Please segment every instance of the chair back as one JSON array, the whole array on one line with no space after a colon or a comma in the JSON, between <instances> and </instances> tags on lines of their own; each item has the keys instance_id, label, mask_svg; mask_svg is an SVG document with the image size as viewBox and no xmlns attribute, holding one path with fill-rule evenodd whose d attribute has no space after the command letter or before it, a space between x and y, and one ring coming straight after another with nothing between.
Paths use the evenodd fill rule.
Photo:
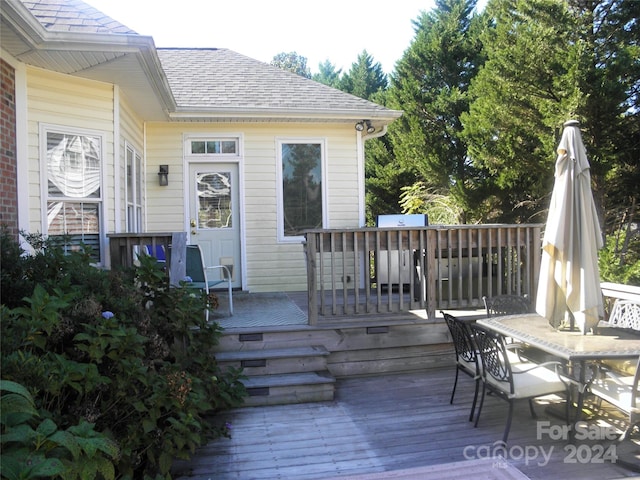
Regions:
<instances>
[{"instance_id":1,"label":"chair back","mask_svg":"<svg viewBox=\"0 0 640 480\"><path fill-rule=\"evenodd\" d=\"M483 297L483 299L488 317L526 313L531 313L531 307L529 298L525 296L513 295L500 295L492 297Z\"/></svg>"},{"instance_id":2,"label":"chair back","mask_svg":"<svg viewBox=\"0 0 640 480\"><path fill-rule=\"evenodd\" d=\"M186 260L185 265L186 271L186 275L189 276L194 283L206 283L205 267L202 254L199 245L186 245Z\"/></svg>"},{"instance_id":3,"label":"chair back","mask_svg":"<svg viewBox=\"0 0 640 480\"><path fill-rule=\"evenodd\" d=\"M147 255L154 257L159 261L166 261L166 256L165 252L164 247L163 245L155 245L155 249L153 245L146 245L145 248Z\"/></svg>"},{"instance_id":4,"label":"chair back","mask_svg":"<svg viewBox=\"0 0 640 480\"><path fill-rule=\"evenodd\" d=\"M452 315L445 313L443 313L446 322L451 335L457 358L461 359L468 363L477 363L477 359L476 348L472 338L471 331L468 325Z\"/></svg>"},{"instance_id":5,"label":"chair back","mask_svg":"<svg viewBox=\"0 0 640 480\"><path fill-rule=\"evenodd\" d=\"M474 324L471 327L478 349L482 365L482 376L485 381L497 387L504 392L514 393L513 373L507 352L506 343L504 337L498 333Z\"/></svg>"},{"instance_id":6,"label":"chair back","mask_svg":"<svg viewBox=\"0 0 640 480\"><path fill-rule=\"evenodd\" d=\"M608 321L609 325L613 327L626 328L640 331L640 303L636 301L617 299L614 304Z\"/></svg>"}]
</instances>

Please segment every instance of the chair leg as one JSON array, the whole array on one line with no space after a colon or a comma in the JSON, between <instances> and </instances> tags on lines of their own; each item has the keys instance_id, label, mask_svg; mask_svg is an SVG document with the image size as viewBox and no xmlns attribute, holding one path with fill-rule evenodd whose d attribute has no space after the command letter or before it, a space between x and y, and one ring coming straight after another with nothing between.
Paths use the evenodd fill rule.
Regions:
<instances>
[{"instance_id":1,"label":"chair leg","mask_svg":"<svg viewBox=\"0 0 640 480\"><path fill-rule=\"evenodd\" d=\"M484 382L483 383L481 397L477 412L476 417L474 424L474 428L477 428L484 401L486 389Z\"/></svg>"},{"instance_id":2,"label":"chair leg","mask_svg":"<svg viewBox=\"0 0 640 480\"><path fill-rule=\"evenodd\" d=\"M533 419L537 419L537 415L535 410L534 408L534 404L533 399L530 399L528 400L529 404L530 412Z\"/></svg>"},{"instance_id":3,"label":"chair leg","mask_svg":"<svg viewBox=\"0 0 640 480\"><path fill-rule=\"evenodd\" d=\"M456 370L454 382L452 391L450 399L450 404L453 404L453 402L457 385L458 377L459 373L459 369L456 365Z\"/></svg>"},{"instance_id":4,"label":"chair leg","mask_svg":"<svg viewBox=\"0 0 640 480\"><path fill-rule=\"evenodd\" d=\"M473 419L478 396L479 390L480 379L476 379L475 382L475 389L474 396L470 413L469 419L470 423Z\"/></svg>"},{"instance_id":5,"label":"chair leg","mask_svg":"<svg viewBox=\"0 0 640 480\"><path fill-rule=\"evenodd\" d=\"M505 444L507 443L507 439L510 431L511 421L512 423L513 407L514 403L513 401L509 401L509 408L506 426L505 425L505 430L503 436L503 443Z\"/></svg>"}]
</instances>

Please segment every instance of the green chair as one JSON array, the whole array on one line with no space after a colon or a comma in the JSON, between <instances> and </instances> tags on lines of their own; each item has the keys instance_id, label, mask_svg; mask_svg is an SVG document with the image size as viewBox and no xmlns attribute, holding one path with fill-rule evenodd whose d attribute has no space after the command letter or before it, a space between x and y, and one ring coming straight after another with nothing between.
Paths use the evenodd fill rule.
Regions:
<instances>
[{"instance_id":1,"label":"green chair","mask_svg":"<svg viewBox=\"0 0 640 480\"><path fill-rule=\"evenodd\" d=\"M206 266L205 265L201 249L198 245L187 245L186 252L186 274L191 280L191 286L203 290L208 294L215 287L222 284L227 284L229 302L229 314L233 316L232 281L231 273L228 267L224 265ZM209 279L207 272L213 270L220 270L220 277L213 279Z\"/></svg>"}]
</instances>

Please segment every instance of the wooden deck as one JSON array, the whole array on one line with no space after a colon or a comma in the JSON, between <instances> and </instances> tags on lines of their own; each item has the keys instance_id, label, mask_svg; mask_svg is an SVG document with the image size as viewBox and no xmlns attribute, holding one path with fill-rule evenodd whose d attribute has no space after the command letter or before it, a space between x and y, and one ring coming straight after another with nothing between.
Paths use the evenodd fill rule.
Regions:
<instances>
[{"instance_id":1,"label":"wooden deck","mask_svg":"<svg viewBox=\"0 0 640 480\"><path fill-rule=\"evenodd\" d=\"M507 403L495 397L487 397L478 429L467 420L473 391L473 381L461 376L454 405L450 405L449 398L454 372L453 368L433 368L422 372L338 379L335 401L292 405L241 408L231 412L223 419L232 423L232 439L217 439L199 450L191 461L176 466L175 477L185 479L298 479L303 480L337 478L422 478L439 479L470 478L593 479L601 480L636 477L637 473L621 465L622 457L627 460L640 451L635 442L619 445L609 439L575 440L576 455L572 456L568 441L537 433L537 426L548 425L560 427L564 421L548 414L547 405L537 404L538 419L533 419L525 402L515 413L505 460L491 457L502 435ZM586 422L589 428L621 426L616 413L600 411ZM600 448L613 447L621 457L614 463L599 456ZM451 463L451 468L435 467Z\"/></svg>"}]
</instances>

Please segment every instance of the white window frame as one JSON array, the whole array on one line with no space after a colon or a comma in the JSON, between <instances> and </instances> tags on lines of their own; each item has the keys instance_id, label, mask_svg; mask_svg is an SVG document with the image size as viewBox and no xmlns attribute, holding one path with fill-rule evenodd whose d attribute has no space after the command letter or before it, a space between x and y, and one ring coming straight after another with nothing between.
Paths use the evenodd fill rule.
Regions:
<instances>
[{"instance_id":1,"label":"white window frame","mask_svg":"<svg viewBox=\"0 0 640 480\"><path fill-rule=\"evenodd\" d=\"M185 147L185 157L198 158L218 158L222 157L227 158L239 158L241 155L241 144L242 144L240 136L236 135L190 135L185 138L184 149ZM220 153L211 152L197 153L192 153L192 142L224 142L226 141L230 141L235 143L236 149L235 153Z\"/></svg>"},{"instance_id":2,"label":"white window frame","mask_svg":"<svg viewBox=\"0 0 640 480\"><path fill-rule=\"evenodd\" d=\"M74 203L96 204L98 213L98 249L99 261L96 265L104 265L106 258L106 229L107 221L106 217L105 200L106 152L105 132L101 131L71 127L62 125L41 123L39 127L39 145L41 201L41 222L43 234L49 235L48 220L48 202L53 201L58 201ZM96 197L88 197L76 198L67 196L49 197L48 181L49 183L47 148L48 137L50 133L66 135L98 137L100 147L99 188L100 194Z\"/></svg>"},{"instance_id":3,"label":"white window frame","mask_svg":"<svg viewBox=\"0 0 640 480\"><path fill-rule=\"evenodd\" d=\"M143 231L144 203L143 179L144 169L141 155L131 143L125 141L125 219L126 231L129 233L138 233ZM132 179L131 184L134 187L131 196L134 201L130 201L129 188L129 175ZM130 173L129 169L129 156L130 152L132 156L132 168ZM131 211L135 212L134 218L131 218Z\"/></svg>"},{"instance_id":4,"label":"white window frame","mask_svg":"<svg viewBox=\"0 0 640 480\"><path fill-rule=\"evenodd\" d=\"M319 144L321 152L320 155L322 187L321 191L322 197L322 228L327 228L328 224L328 205L327 164L327 142L326 138L311 137L284 137L280 138L276 138L276 171L277 215L277 239L278 243L299 243L305 240L304 235L290 236L285 236L284 231L284 207L283 190L282 159L283 153L282 148L283 144Z\"/></svg>"}]
</instances>

